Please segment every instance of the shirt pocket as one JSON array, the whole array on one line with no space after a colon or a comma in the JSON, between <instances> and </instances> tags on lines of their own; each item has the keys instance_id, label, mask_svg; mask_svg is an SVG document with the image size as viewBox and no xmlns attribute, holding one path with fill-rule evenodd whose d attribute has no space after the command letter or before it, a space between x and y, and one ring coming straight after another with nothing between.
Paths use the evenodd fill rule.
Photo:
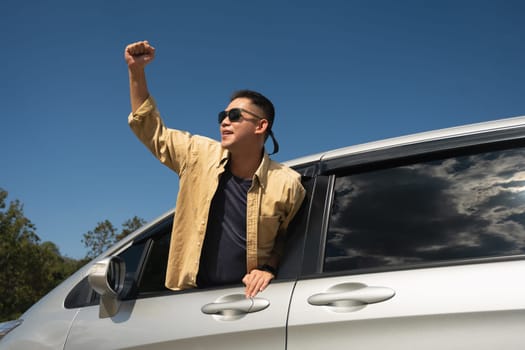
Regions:
<instances>
[{"instance_id":1,"label":"shirt pocket","mask_svg":"<svg viewBox=\"0 0 525 350\"><path fill-rule=\"evenodd\" d=\"M260 216L259 221L258 247L259 252L266 256L269 255L273 248L275 239L280 225L280 216L276 215L277 216Z\"/></svg>"}]
</instances>

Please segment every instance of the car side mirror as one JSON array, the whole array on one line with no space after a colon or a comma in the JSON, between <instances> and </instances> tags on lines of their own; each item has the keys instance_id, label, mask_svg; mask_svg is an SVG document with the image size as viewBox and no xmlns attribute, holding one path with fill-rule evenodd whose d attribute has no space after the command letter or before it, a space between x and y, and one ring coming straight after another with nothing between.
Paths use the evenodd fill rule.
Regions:
<instances>
[{"instance_id":1,"label":"car side mirror","mask_svg":"<svg viewBox=\"0 0 525 350\"><path fill-rule=\"evenodd\" d=\"M124 260L116 256L112 256L99 261L94 264L89 271L88 276L88 281L90 285L100 296L99 318L113 317L118 312L121 303L120 299L124 286L125 272L125 264Z\"/></svg>"}]
</instances>

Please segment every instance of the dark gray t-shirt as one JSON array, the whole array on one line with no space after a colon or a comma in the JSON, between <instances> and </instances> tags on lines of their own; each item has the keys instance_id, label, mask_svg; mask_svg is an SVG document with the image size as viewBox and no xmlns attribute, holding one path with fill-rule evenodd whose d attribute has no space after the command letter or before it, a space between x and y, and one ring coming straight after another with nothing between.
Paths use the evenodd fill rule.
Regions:
<instances>
[{"instance_id":1,"label":"dark gray t-shirt","mask_svg":"<svg viewBox=\"0 0 525 350\"><path fill-rule=\"evenodd\" d=\"M242 279L246 273L246 211L247 193L252 183L251 179L247 180L235 177L227 167L220 179L218 187L211 204L206 234L201 254L197 284L200 288L226 284L241 283Z\"/></svg>"}]
</instances>

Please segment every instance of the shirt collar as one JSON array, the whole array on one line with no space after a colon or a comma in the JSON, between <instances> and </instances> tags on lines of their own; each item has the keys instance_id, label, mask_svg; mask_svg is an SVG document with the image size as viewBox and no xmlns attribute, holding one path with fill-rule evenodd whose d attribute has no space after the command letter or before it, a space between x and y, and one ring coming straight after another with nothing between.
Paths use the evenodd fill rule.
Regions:
<instances>
[{"instance_id":1,"label":"shirt collar","mask_svg":"<svg viewBox=\"0 0 525 350\"><path fill-rule=\"evenodd\" d=\"M271 161L267 152L264 150L262 160L259 166L254 175L254 179L258 181L260 186L265 190L267 183L267 177L269 166ZM222 168L224 169L230 157L230 151L223 148L222 154L220 159L217 165L217 168Z\"/></svg>"},{"instance_id":2,"label":"shirt collar","mask_svg":"<svg viewBox=\"0 0 525 350\"><path fill-rule=\"evenodd\" d=\"M219 161L217 164L217 168L221 168L220 167L224 168L226 165L226 164L230 157L230 151L224 148L222 148L221 156Z\"/></svg>"}]
</instances>

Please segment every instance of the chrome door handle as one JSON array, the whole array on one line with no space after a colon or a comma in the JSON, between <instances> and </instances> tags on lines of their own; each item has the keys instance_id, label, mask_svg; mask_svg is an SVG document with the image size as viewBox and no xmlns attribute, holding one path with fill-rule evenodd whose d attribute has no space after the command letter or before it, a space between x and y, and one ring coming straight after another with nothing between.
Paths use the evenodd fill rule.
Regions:
<instances>
[{"instance_id":1,"label":"chrome door handle","mask_svg":"<svg viewBox=\"0 0 525 350\"><path fill-rule=\"evenodd\" d=\"M201 310L203 313L211 315L224 316L231 319L235 318L239 318L246 314L261 311L267 308L271 304L268 300L261 298L248 298L243 294L235 294L220 298L214 302L202 306Z\"/></svg>"},{"instance_id":2,"label":"chrome door handle","mask_svg":"<svg viewBox=\"0 0 525 350\"><path fill-rule=\"evenodd\" d=\"M368 304L377 303L391 299L395 295L395 291L386 287L373 287L358 283L345 283L331 287L325 292L312 295L308 299L308 303L315 306L364 306Z\"/></svg>"}]
</instances>

